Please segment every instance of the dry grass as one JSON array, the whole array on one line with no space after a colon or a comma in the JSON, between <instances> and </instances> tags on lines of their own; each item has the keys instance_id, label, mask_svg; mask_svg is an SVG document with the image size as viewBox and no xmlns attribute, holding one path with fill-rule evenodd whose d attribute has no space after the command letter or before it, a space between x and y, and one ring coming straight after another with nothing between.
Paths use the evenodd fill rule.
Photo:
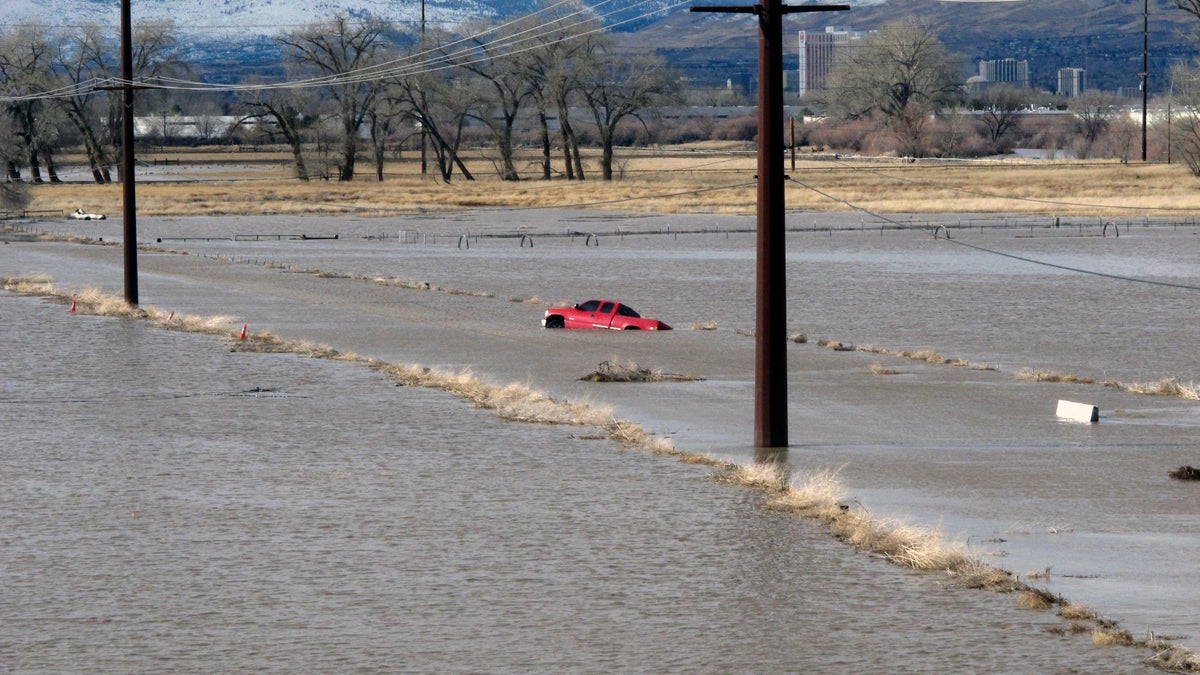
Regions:
<instances>
[{"instance_id":1,"label":"dry grass","mask_svg":"<svg viewBox=\"0 0 1200 675\"><path fill-rule=\"evenodd\" d=\"M1097 646L1135 646L1135 641L1132 635L1128 631L1117 628L1098 627L1093 629L1091 633L1092 643Z\"/></svg>"},{"instance_id":2,"label":"dry grass","mask_svg":"<svg viewBox=\"0 0 1200 675\"><path fill-rule=\"evenodd\" d=\"M914 569L945 571L963 570L974 564L961 544L947 541L939 531L898 522L876 520L864 509L852 510L842 502L845 492L835 472L820 472L810 476L794 478L784 483L785 473L779 465L768 464L739 469L737 484L763 488L774 494L764 507L816 519L826 524L834 535L858 548L880 555L897 564Z\"/></svg>"},{"instance_id":3,"label":"dry grass","mask_svg":"<svg viewBox=\"0 0 1200 675\"><path fill-rule=\"evenodd\" d=\"M1079 384L1088 385L1097 384L1129 393L1180 398L1191 400L1200 400L1200 384L1194 383L1183 384L1174 378L1165 378L1157 382L1124 384L1115 380L1098 380L1089 377L1044 370L1025 369L1016 372L1015 377L1020 380L1040 382Z\"/></svg>"},{"instance_id":4,"label":"dry grass","mask_svg":"<svg viewBox=\"0 0 1200 675\"><path fill-rule=\"evenodd\" d=\"M1200 385L1193 383L1184 384L1173 378L1165 378L1156 383L1136 383L1123 386L1124 390L1129 392L1149 395L1175 397L1193 400L1200 400Z\"/></svg>"},{"instance_id":5,"label":"dry grass","mask_svg":"<svg viewBox=\"0 0 1200 675\"><path fill-rule=\"evenodd\" d=\"M825 524L833 535L860 549L879 555L896 564L918 570L942 572L964 587L1002 593L1015 593L1018 607L1044 611L1059 606L1058 614L1069 623L1069 628L1051 627L1048 631L1058 634L1091 632L1093 644L1154 649L1154 654L1146 661L1157 667L1175 672L1200 672L1200 660L1188 650L1157 639L1138 640L1111 621L1101 619L1084 606L1070 603L1061 597L1019 581L1009 572L983 563L969 555L964 545L947 541L938 530L876 520L860 503L855 510L844 503L845 490L834 471L824 471L805 476L791 476L784 465L776 463L755 463L750 465L728 466L712 477L717 482L760 490L767 495L763 508L813 519ZM1048 570L1028 576L1048 575Z\"/></svg>"},{"instance_id":6,"label":"dry grass","mask_svg":"<svg viewBox=\"0 0 1200 675\"><path fill-rule=\"evenodd\" d=\"M172 171L184 181L189 179L188 162L225 165L219 174L207 169L203 176L228 180L186 183L146 182L139 187L139 213L152 216L193 215L338 214L352 212L365 216L397 214L397 203L411 212L479 207L568 206L628 199L621 208L654 212L751 214L755 209L756 156L751 145L706 143L688 146L617 151L622 177L615 181L502 181L495 175L489 151L466 152L464 158L477 180L454 179L450 185L419 173L419 161L412 157L387 163L383 183L364 173L354 182L297 181L288 177L290 167L285 153L229 153L222 151L173 149L163 155L185 163ZM1200 210L1200 198L1183 164L1124 165L1109 161L905 162L895 157L834 162L828 158L800 155L799 181L788 181L785 198L790 208L805 210L847 210L845 203L828 199L816 190L876 212L909 213L956 212L1032 214L1108 216L1113 207L1126 207ZM70 211L84 204L93 211L120 212L120 185L34 185L32 209ZM594 152L586 157L592 178L597 175ZM531 154L517 158L522 167L537 159ZM1064 207L1063 202L1097 205Z\"/></svg>"},{"instance_id":7,"label":"dry grass","mask_svg":"<svg viewBox=\"0 0 1200 675\"><path fill-rule=\"evenodd\" d=\"M1060 617L1070 621L1094 620L1097 618L1090 608L1080 604L1070 603L1066 603L1059 607L1058 613Z\"/></svg>"},{"instance_id":8,"label":"dry grass","mask_svg":"<svg viewBox=\"0 0 1200 675\"><path fill-rule=\"evenodd\" d=\"M1200 657L1185 648L1174 645L1164 645L1156 649L1155 653L1146 660L1148 664L1166 672L1181 673L1193 673L1200 672Z\"/></svg>"},{"instance_id":9,"label":"dry grass","mask_svg":"<svg viewBox=\"0 0 1200 675\"><path fill-rule=\"evenodd\" d=\"M872 363L868 370L873 374L878 375L895 375L902 374L902 371L896 369L885 367L879 363Z\"/></svg>"},{"instance_id":10,"label":"dry grass","mask_svg":"<svg viewBox=\"0 0 1200 675\"><path fill-rule=\"evenodd\" d=\"M1018 592L1016 604L1020 607L1026 609L1045 610L1049 609L1054 605L1054 601L1053 597L1048 597L1047 593L1033 589L1028 589Z\"/></svg>"},{"instance_id":11,"label":"dry grass","mask_svg":"<svg viewBox=\"0 0 1200 675\"><path fill-rule=\"evenodd\" d=\"M701 331L713 331L717 330L718 326L717 322L713 321L708 321L710 322L696 323L691 324L692 330Z\"/></svg>"}]
</instances>

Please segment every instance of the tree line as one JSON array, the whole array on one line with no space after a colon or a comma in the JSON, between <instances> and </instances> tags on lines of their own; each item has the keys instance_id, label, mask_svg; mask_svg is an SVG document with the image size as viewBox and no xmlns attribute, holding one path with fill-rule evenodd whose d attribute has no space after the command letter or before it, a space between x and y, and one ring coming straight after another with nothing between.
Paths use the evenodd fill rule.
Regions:
<instances>
[{"instance_id":1,"label":"tree line","mask_svg":"<svg viewBox=\"0 0 1200 675\"><path fill-rule=\"evenodd\" d=\"M518 121L537 120L543 179L552 177L557 146L562 175L569 179L585 179L578 128L586 123L600 150L600 178L612 179L618 130L629 121L641 121L647 110L676 101L677 81L664 61L651 53L618 50L597 17L581 4L547 3L539 13L504 23L471 22L451 29L401 27L379 18L339 15L275 35L286 77L272 82L260 76L230 87L210 87L184 79L191 70L183 58L178 28L169 21L137 25L134 38L137 107L146 112L196 98L199 92L221 92L241 122L258 121L290 148L296 176L302 180L318 177L354 180L362 160L370 161L376 179L381 181L388 145L419 133L427 142L441 179L474 178L460 156L469 128L485 127L497 152L497 170L504 180L520 179L515 152ZM21 168L27 168L31 182L58 181L55 156L65 148L82 148L95 182L109 182L120 147L120 97L115 94L118 45L97 26L53 30L29 24L0 34L0 101L8 114L0 116L0 155L10 180L19 180Z\"/></svg>"},{"instance_id":2,"label":"tree line","mask_svg":"<svg viewBox=\"0 0 1200 675\"><path fill-rule=\"evenodd\" d=\"M583 4L547 4L530 16L506 22L471 21L454 29L399 26L382 19L341 14L275 35L284 78L249 78L235 85L212 86L190 80L177 26L168 21L141 23L134 30L134 59L137 105L143 114L221 97L223 110L234 113L236 130L251 122L290 149L296 178L354 180L366 161L375 180L382 180L389 149L421 137L442 180L474 178L460 153L483 129L494 152L495 171L505 180L520 180L523 174L581 180L589 175L579 148L586 142L599 147L599 177L614 178L614 149L627 140L631 124L652 141L701 139L716 132L711 120L667 133L652 121L656 110L683 103L685 93L666 62L651 52L623 50ZM1076 157L1109 156L1128 161L1140 139L1126 100L1094 91L1069 100L1003 86L968 92L963 59L947 51L932 26L911 18L881 28L841 53L825 88L803 101L819 121L801 125L803 143L833 151L920 157L1001 154L1019 146L1068 151ZM81 150L95 182L110 183L121 149L116 40L96 25L53 29L26 24L0 33L0 155L9 181L58 181L56 155ZM1200 176L1200 69L1182 64L1171 73L1176 106L1166 125L1156 124L1154 157L1174 153ZM536 167L518 167L516 150L529 143L541 149ZM1067 114L1039 120L1025 112L1034 105L1057 107ZM755 136L751 119L737 132L747 141Z\"/></svg>"}]
</instances>

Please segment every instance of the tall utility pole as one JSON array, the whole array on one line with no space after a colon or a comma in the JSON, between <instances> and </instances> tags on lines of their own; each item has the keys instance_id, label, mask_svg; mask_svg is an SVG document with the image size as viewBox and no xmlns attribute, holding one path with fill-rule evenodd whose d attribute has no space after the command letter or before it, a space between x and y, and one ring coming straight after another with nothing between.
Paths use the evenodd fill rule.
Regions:
<instances>
[{"instance_id":1,"label":"tall utility pole","mask_svg":"<svg viewBox=\"0 0 1200 675\"><path fill-rule=\"evenodd\" d=\"M1142 99L1142 122L1141 155L1142 162L1147 162L1147 115L1148 91L1148 0L1144 0L1143 33L1143 53L1141 79Z\"/></svg>"},{"instance_id":2,"label":"tall utility pole","mask_svg":"<svg viewBox=\"0 0 1200 675\"><path fill-rule=\"evenodd\" d=\"M786 322L786 259L784 179L782 163L785 144L783 122L782 20L785 13L841 11L850 9L849 5L824 5L784 6L781 0L760 0L760 4L752 6L703 6L690 8L694 12L749 13L757 15L760 27L758 82L759 127L758 131L756 318L755 389L755 446L759 448L782 448L788 446Z\"/></svg>"},{"instance_id":3,"label":"tall utility pole","mask_svg":"<svg viewBox=\"0 0 1200 675\"><path fill-rule=\"evenodd\" d=\"M421 172L422 176L426 175L428 171L427 152L427 141L428 143L427 131L424 123L422 123L421 134ZM421 51L424 52L426 45L425 39L426 25L425 0L421 0L421 15L420 32L421 36L420 47ZM428 114L425 96L425 92L421 89L421 103L422 107L421 114L424 116Z\"/></svg>"},{"instance_id":4,"label":"tall utility pole","mask_svg":"<svg viewBox=\"0 0 1200 675\"><path fill-rule=\"evenodd\" d=\"M125 300L132 305L138 305L138 294L136 224L135 162L134 136L133 73L130 0L121 0L121 76L123 81L122 94L122 156L124 280Z\"/></svg>"}]
</instances>

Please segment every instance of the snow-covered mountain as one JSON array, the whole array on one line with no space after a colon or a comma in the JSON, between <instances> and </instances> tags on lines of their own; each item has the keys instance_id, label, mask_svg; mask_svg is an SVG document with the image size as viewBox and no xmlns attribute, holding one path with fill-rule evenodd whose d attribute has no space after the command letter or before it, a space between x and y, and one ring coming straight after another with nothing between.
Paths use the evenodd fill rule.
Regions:
<instances>
[{"instance_id":1,"label":"snow-covered mountain","mask_svg":"<svg viewBox=\"0 0 1200 675\"><path fill-rule=\"evenodd\" d=\"M131 14L134 22L159 19L172 19L190 37L205 41L226 37L249 38L264 35L273 35L288 28L327 19L340 11L355 16L373 15L398 22L419 22L422 3L418 0L131 0ZM87 23L115 26L119 23L120 3L114 0L4 0L0 5L0 24L39 22L45 25L69 25ZM426 18L429 22L454 24L471 17L493 15L491 3L472 0L426 0Z\"/></svg>"},{"instance_id":2,"label":"snow-covered mountain","mask_svg":"<svg viewBox=\"0 0 1200 675\"><path fill-rule=\"evenodd\" d=\"M538 5L531 0L348 0L132 0L131 12L134 22L157 19L173 19L189 39L201 42L228 39L251 39L261 36L270 36L293 27L327 19L340 11L355 16L375 16L399 23L415 24L420 22L423 3L427 24L453 26L468 19L482 17L504 17L532 13ZM0 26L36 22L46 25L69 25L91 23L114 27L119 24L120 4L117 0L3 0L0 4ZM677 4L678 0L586 0L608 24L621 24L622 28L635 28L662 16L664 10Z\"/></svg>"}]
</instances>

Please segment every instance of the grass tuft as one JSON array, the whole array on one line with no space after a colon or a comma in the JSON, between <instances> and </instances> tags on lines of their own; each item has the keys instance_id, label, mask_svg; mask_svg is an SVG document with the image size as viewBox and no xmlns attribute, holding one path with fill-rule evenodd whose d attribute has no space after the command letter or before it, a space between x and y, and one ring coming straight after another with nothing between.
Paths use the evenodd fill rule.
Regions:
<instances>
[{"instance_id":1,"label":"grass tuft","mask_svg":"<svg viewBox=\"0 0 1200 675\"><path fill-rule=\"evenodd\" d=\"M1200 672L1200 657L1187 649L1176 645L1157 646L1155 653L1145 661L1150 665L1166 672L1187 673Z\"/></svg>"},{"instance_id":2,"label":"grass tuft","mask_svg":"<svg viewBox=\"0 0 1200 675\"><path fill-rule=\"evenodd\" d=\"M1130 392L1149 395L1175 397L1193 400L1200 400L1200 385L1193 383L1184 384L1173 378L1165 378L1156 383L1137 383L1126 385L1123 390Z\"/></svg>"},{"instance_id":3,"label":"grass tuft","mask_svg":"<svg viewBox=\"0 0 1200 675\"><path fill-rule=\"evenodd\" d=\"M1070 603L1066 603L1061 605L1058 611L1059 616L1070 621L1093 620L1096 618L1091 609L1082 604Z\"/></svg>"},{"instance_id":4,"label":"grass tuft","mask_svg":"<svg viewBox=\"0 0 1200 675\"><path fill-rule=\"evenodd\" d=\"M1046 610L1055 605L1055 598L1045 591L1029 588L1019 592L1017 598L1017 605L1022 608L1027 609Z\"/></svg>"}]
</instances>

